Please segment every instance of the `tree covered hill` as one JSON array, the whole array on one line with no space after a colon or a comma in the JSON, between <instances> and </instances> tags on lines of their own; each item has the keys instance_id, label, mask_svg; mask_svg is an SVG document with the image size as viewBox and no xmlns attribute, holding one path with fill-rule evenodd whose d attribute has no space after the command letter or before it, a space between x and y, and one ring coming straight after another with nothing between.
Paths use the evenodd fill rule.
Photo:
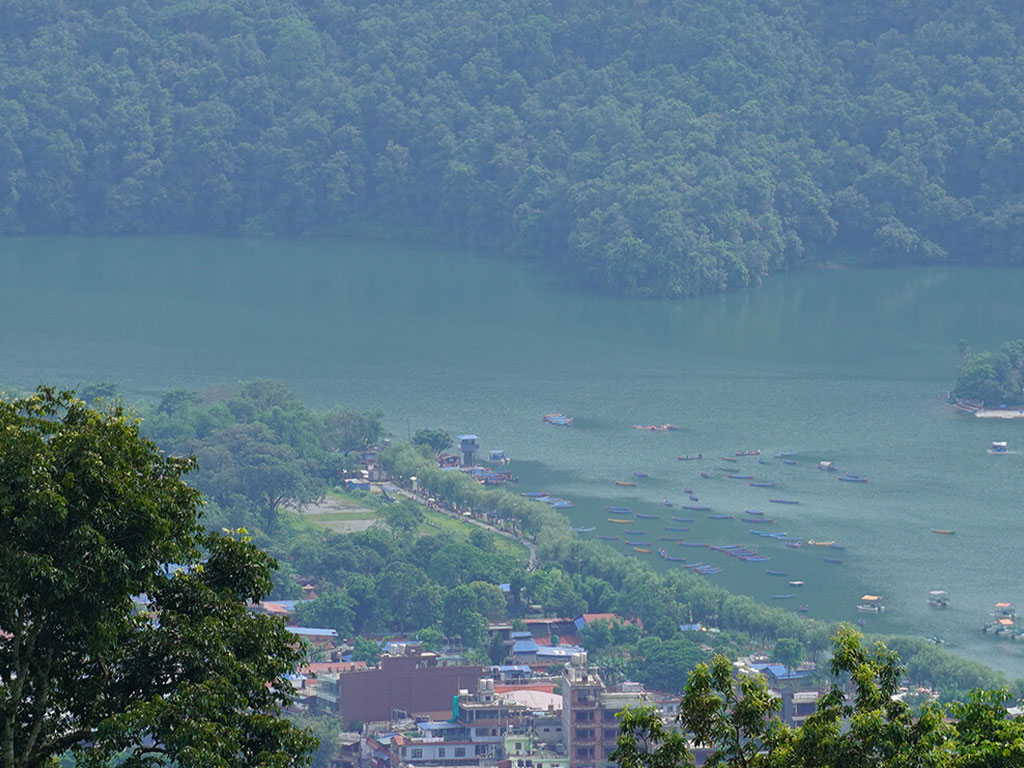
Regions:
<instances>
[{"instance_id":1,"label":"tree covered hill","mask_svg":"<svg viewBox=\"0 0 1024 768\"><path fill-rule=\"evenodd\" d=\"M928 3L839 0L657 0L595 3L584 0L233 0L7 0L0 9L0 232L319 234L383 229L471 247L483 246L564 270L595 289L645 296L683 296L753 284L770 273L835 258L858 264L957 262L1019 264L1024 260L1024 124L1024 7L1009 0L944 0Z\"/></svg>"}]
</instances>

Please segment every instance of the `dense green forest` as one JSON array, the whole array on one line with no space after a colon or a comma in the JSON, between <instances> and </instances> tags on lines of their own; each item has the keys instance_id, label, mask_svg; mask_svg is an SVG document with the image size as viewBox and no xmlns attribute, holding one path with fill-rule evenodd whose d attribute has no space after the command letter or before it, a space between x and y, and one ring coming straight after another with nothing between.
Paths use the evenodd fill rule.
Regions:
<instances>
[{"instance_id":1,"label":"dense green forest","mask_svg":"<svg viewBox=\"0 0 1024 768\"><path fill-rule=\"evenodd\" d=\"M659 0L595 3L578 0L450 0L365 3L345 0L89 0L11 0L3 4L0 32L0 233L195 233L299 235L372 231L499 251L565 271L594 289L648 296L683 296L752 284L773 272L827 260L861 264L956 262L1018 264L1023 260L1024 129L1019 118L1024 100L1024 5L1006 0L871 3L866 0Z\"/></svg>"}]
</instances>

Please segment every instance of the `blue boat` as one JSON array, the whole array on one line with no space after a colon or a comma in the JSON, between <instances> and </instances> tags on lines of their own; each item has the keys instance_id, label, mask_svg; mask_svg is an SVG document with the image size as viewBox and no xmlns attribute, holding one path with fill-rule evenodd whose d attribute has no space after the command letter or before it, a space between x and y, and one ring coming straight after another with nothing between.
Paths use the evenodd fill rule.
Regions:
<instances>
[{"instance_id":1,"label":"blue boat","mask_svg":"<svg viewBox=\"0 0 1024 768\"><path fill-rule=\"evenodd\" d=\"M702 478L709 479L710 477L710 475L704 472L701 472L700 475Z\"/></svg>"},{"instance_id":2,"label":"blue boat","mask_svg":"<svg viewBox=\"0 0 1024 768\"><path fill-rule=\"evenodd\" d=\"M772 597L774 599L790 599L795 598L795 594L773 594Z\"/></svg>"},{"instance_id":3,"label":"blue boat","mask_svg":"<svg viewBox=\"0 0 1024 768\"><path fill-rule=\"evenodd\" d=\"M609 512L624 513L628 513L632 514L632 510L628 507L606 506L605 505L604 509Z\"/></svg>"},{"instance_id":4,"label":"blue boat","mask_svg":"<svg viewBox=\"0 0 1024 768\"><path fill-rule=\"evenodd\" d=\"M683 487L683 492L687 494L693 494L693 490L692 489L688 487Z\"/></svg>"},{"instance_id":5,"label":"blue boat","mask_svg":"<svg viewBox=\"0 0 1024 768\"><path fill-rule=\"evenodd\" d=\"M681 522L694 522L693 518L675 516L671 516L674 521Z\"/></svg>"},{"instance_id":6,"label":"blue boat","mask_svg":"<svg viewBox=\"0 0 1024 768\"><path fill-rule=\"evenodd\" d=\"M716 514L714 515L707 515L708 519L717 520L733 519L733 515L721 514Z\"/></svg>"},{"instance_id":7,"label":"blue boat","mask_svg":"<svg viewBox=\"0 0 1024 768\"><path fill-rule=\"evenodd\" d=\"M684 532L690 530L689 527L665 526L665 529L671 531Z\"/></svg>"},{"instance_id":8,"label":"blue boat","mask_svg":"<svg viewBox=\"0 0 1024 768\"><path fill-rule=\"evenodd\" d=\"M538 499L546 497L550 495L548 492L524 492L520 494L521 496L533 499Z\"/></svg>"},{"instance_id":9,"label":"blue boat","mask_svg":"<svg viewBox=\"0 0 1024 768\"><path fill-rule=\"evenodd\" d=\"M772 488L777 485L773 482L751 482L749 486L755 487Z\"/></svg>"},{"instance_id":10,"label":"blue boat","mask_svg":"<svg viewBox=\"0 0 1024 768\"><path fill-rule=\"evenodd\" d=\"M797 462L794 460L783 458L782 460L784 464L791 465L795 465Z\"/></svg>"},{"instance_id":11,"label":"blue boat","mask_svg":"<svg viewBox=\"0 0 1024 768\"><path fill-rule=\"evenodd\" d=\"M769 503L796 505L800 503L799 501L782 499L769 499Z\"/></svg>"},{"instance_id":12,"label":"blue boat","mask_svg":"<svg viewBox=\"0 0 1024 768\"><path fill-rule=\"evenodd\" d=\"M634 471L632 474L635 478L645 479L649 477L647 473L638 471Z\"/></svg>"},{"instance_id":13,"label":"blue boat","mask_svg":"<svg viewBox=\"0 0 1024 768\"><path fill-rule=\"evenodd\" d=\"M633 541L625 540L624 543L631 546L640 546L642 547L651 546L651 541Z\"/></svg>"},{"instance_id":14,"label":"blue boat","mask_svg":"<svg viewBox=\"0 0 1024 768\"><path fill-rule=\"evenodd\" d=\"M751 509L744 509L744 513L751 515L755 515L759 516L764 514L764 512Z\"/></svg>"},{"instance_id":15,"label":"blue boat","mask_svg":"<svg viewBox=\"0 0 1024 768\"><path fill-rule=\"evenodd\" d=\"M624 530L624 533L629 534L637 535L637 534L641 535L645 535L646 532L642 530Z\"/></svg>"},{"instance_id":16,"label":"blue boat","mask_svg":"<svg viewBox=\"0 0 1024 768\"><path fill-rule=\"evenodd\" d=\"M664 506L668 507L672 507L674 503L667 499L666 498L663 502Z\"/></svg>"},{"instance_id":17,"label":"blue boat","mask_svg":"<svg viewBox=\"0 0 1024 768\"><path fill-rule=\"evenodd\" d=\"M654 514L636 513L636 518L655 519L659 519L659 516Z\"/></svg>"},{"instance_id":18,"label":"blue boat","mask_svg":"<svg viewBox=\"0 0 1024 768\"><path fill-rule=\"evenodd\" d=\"M839 564L843 561L837 558L831 557L823 557L823 561L826 562L835 564Z\"/></svg>"},{"instance_id":19,"label":"blue boat","mask_svg":"<svg viewBox=\"0 0 1024 768\"><path fill-rule=\"evenodd\" d=\"M680 508L692 511L710 511L712 507L706 506L682 505L680 505Z\"/></svg>"},{"instance_id":20,"label":"blue boat","mask_svg":"<svg viewBox=\"0 0 1024 768\"><path fill-rule=\"evenodd\" d=\"M696 502L700 500L699 499L698 497L692 494L689 495L689 500Z\"/></svg>"},{"instance_id":21,"label":"blue boat","mask_svg":"<svg viewBox=\"0 0 1024 768\"><path fill-rule=\"evenodd\" d=\"M621 537L617 536L597 535L595 538L608 541L619 540Z\"/></svg>"},{"instance_id":22,"label":"blue boat","mask_svg":"<svg viewBox=\"0 0 1024 768\"><path fill-rule=\"evenodd\" d=\"M774 576L788 576L788 572L777 570L772 570L766 569L766 574Z\"/></svg>"},{"instance_id":23,"label":"blue boat","mask_svg":"<svg viewBox=\"0 0 1024 768\"><path fill-rule=\"evenodd\" d=\"M708 543L688 542L682 541L678 543L682 546L693 547L708 547Z\"/></svg>"},{"instance_id":24,"label":"blue boat","mask_svg":"<svg viewBox=\"0 0 1024 768\"><path fill-rule=\"evenodd\" d=\"M843 482L860 483L865 483L869 480L866 478L854 476L841 476L836 479Z\"/></svg>"},{"instance_id":25,"label":"blue boat","mask_svg":"<svg viewBox=\"0 0 1024 768\"><path fill-rule=\"evenodd\" d=\"M728 474L727 477L731 479L748 480L752 480L754 476L748 475L744 475Z\"/></svg>"}]
</instances>

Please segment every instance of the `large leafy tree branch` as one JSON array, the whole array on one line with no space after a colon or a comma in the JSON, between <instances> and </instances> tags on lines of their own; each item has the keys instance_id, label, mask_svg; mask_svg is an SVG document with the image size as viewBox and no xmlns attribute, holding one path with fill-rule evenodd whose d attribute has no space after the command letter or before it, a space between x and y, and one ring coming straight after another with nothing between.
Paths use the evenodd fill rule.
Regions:
<instances>
[{"instance_id":1,"label":"large leafy tree branch","mask_svg":"<svg viewBox=\"0 0 1024 768\"><path fill-rule=\"evenodd\" d=\"M181 480L195 460L166 456L139 436L137 422L117 407L99 413L67 393L41 389L33 397L0 403L0 678L0 768L33 768L72 748L84 764L97 765L124 751L129 766L296 766L306 764L313 739L278 717L292 693L285 675L300 658L281 622L248 613L245 605L270 591L273 561L242 537L206 533L199 524L200 495ZM146 611L136 611L133 599L145 595L150 603Z\"/></svg>"},{"instance_id":2,"label":"large leafy tree branch","mask_svg":"<svg viewBox=\"0 0 1024 768\"><path fill-rule=\"evenodd\" d=\"M947 711L933 703L916 712L896 696L905 671L896 653L880 643L867 647L858 632L845 625L834 635L831 669L836 681L803 726L791 729L775 715L781 705L761 677L736 677L728 658L717 655L710 664L699 664L687 681L675 727L665 722L655 708L630 709L620 714L620 736L612 758L623 768L676 768L694 763L687 745L694 744L711 750L703 765L718 768L997 768L1024 765L1024 723L1010 718L1005 707L1010 697L1005 689L972 692L966 702L953 703Z\"/></svg>"}]
</instances>

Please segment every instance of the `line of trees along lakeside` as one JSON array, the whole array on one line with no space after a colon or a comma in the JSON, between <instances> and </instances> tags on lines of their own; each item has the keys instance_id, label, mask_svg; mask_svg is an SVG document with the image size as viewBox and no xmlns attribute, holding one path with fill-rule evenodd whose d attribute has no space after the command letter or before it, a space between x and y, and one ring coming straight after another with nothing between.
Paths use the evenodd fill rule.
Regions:
<instances>
[{"instance_id":1,"label":"line of trees along lakeside","mask_svg":"<svg viewBox=\"0 0 1024 768\"><path fill-rule=\"evenodd\" d=\"M1024 101L1024 6L1004 0L945 0L939 3L877 3L830 0L655 0L645 3L591 3L584 0L456 0L361 3L342 0L240 0L236 2L39 0L4 4L0 29L0 233L197 233L302 235L373 230L423 235L436 241L500 251L568 274L595 289L642 296L683 296L738 287L839 254L854 264L957 262L1019 264L1022 259L1024 129L1019 119Z\"/></svg>"}]
</instances>

